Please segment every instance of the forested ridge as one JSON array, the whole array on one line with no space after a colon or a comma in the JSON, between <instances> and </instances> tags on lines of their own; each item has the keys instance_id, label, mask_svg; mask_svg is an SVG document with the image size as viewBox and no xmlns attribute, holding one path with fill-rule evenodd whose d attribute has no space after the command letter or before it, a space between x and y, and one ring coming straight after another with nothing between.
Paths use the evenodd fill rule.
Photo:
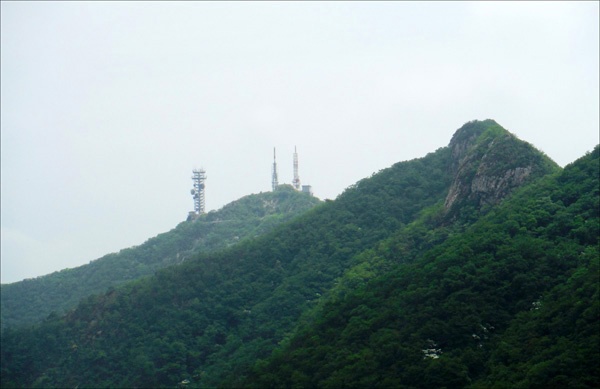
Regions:
<instances>
[{"instance_id":1,"label":"forested ridge","mask_svg":"<svg viewBox=\"0 0 600 389\"><path fill-rule=\"evenodd\" d=\"M228 204L218 210L201 215L196 219L181 223L172 230L149 239L141 245L109 254L80 267L58 271L48 275L0 286L0 306L1 328L28 325L42 320L52 313L62 313L68 309L75 307L80 300L92 294L103 293L108 289L136 279L154 274L156 270L180 263L198 253L215 251L233 245L241 240L254 238L271 230L276 226L288 221L321 202L318 199L296 191L290 186L282 185L277 191L249 195Z\"/></svg>"},{"instance_id":2,"label":"forested ridge","mask_svg":"<svg viewBox=\"0 0 600 389\"><path fill-rule=\"evenodd\" d=\"M89 298L64 316L55 315L32 327L2 333L1 387L408 387L535 387L539 382L542 387L593 387L598 385L598 148L563 170L530 145L519 140L491 120L470 122L457 131L448 146L415 160L401 162L353 185L335 200L323 204L257 238L246 240L219 252L199 254L181 264L160 270L157 274Z\"/></svg>"},{"instance_id":3,"label":"forested ridge","mask_svg":"<svg viewBox=\"0 0 600 389\"><path fill-rule=\"evenodd\" d=\"M460 387L491 388L495 387L588 388L600 386L599 242L599 150L597 146L594 152L566 167L563 172L544 178L520 191L464 231L412 257L390 255L389 246L406 246L406 237L414 234L407 230L367 253L356 268L347 272L338 288L303 327L268 359L258 362L243 387L394 387L403 388ZM378 277L367 264L388 265Z\"/></svg>"}]
</instances>

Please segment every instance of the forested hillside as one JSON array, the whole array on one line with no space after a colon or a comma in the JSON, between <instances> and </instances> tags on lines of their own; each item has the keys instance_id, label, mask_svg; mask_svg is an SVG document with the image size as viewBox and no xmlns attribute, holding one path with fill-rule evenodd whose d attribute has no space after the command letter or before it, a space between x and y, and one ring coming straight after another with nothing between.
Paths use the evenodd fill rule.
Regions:
<instances>
[{"instance_id":1,"label":"forested hillside","mask_svg":"<svg viewBox=\"0 0 600 389\"><path fill-rule=\"evenodd\" d=\"M406 231L367 253L357 266L346 273L339 287L320 306L307 323L268 359L257 363L253 373L243 384L249 387L376 387L415 388L450 387L504 388L508 387L571 388L600 387L600 366L599 245L599 147L595 151L566 167L562 173L544 178L520 191L461 233L449 237L446 241L410 258L393 252L390 247L406 248L406 235L419 235ZM366 263L387 264L386 271L375 277L364 269Z\"/></svg>"},{"instance_id":2,"label":"forested hillside","mask_svg":"<svg viewBox=\"0 0 600 389\"><path fill-rule=\"evenodd\" d=\"M503 382L526 386L540 376L551 377L546 382L592 385L598 380L598 355L591 352L599 342L593 335L597 321L597 278L590 275L598 255L598 149L563 170L530 145L517 139L492 120L469 122L455 133L449 146L416 160L401 162L353 185L337 198L318 207L260 237L231 246L223 251L203 254L102 295L90 297L64 316L53 316L31 328L5 331L2 335L1 366L2 387L279 387L283 386L332 387L424 387L505 386ZM587 370L587 375L579 380L577 368ZM556 327L547 328L546 318L554 320ZM560 346L546 347L555 339ZM569 315L557 315L571 307Z\"/></svg>"},{"instance_id":3,"label":"forested hillside","mask_svg":"<svg viewBox=\"0 0 600 389\"><path fill-rule=\"evenodd\" d=\"M277 191L248 195L219 209L200 216L194 220L180 223L176 228L150 239L138 246L122 250L117 253L109 254L86 265L11 284L1 285L0 310L2 328L20 326L43 320L52 312L61 313L76 306L81 299L95 293L104 293L108 288L117 286L129 281L154 274L156 270L182 262L198 253L215 251L227 247L247 238L254 238L271 230L276 226L291 219L318 204L321 200L296 191L290 186L281 185Z\"/></svg>"}]
</instances>

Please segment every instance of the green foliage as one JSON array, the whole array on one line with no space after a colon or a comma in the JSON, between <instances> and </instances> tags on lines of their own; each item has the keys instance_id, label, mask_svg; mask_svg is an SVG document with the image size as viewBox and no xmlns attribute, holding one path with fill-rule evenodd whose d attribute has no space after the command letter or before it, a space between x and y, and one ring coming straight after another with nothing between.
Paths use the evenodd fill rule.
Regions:
<instances>
[{"instance_id":1,"label":"green foliage","mask_svg":"<svg viewBox=\"0 0 600 389\"><path fill-rule=\"evenodd\" d=\"M48 275L11 284L1 285L1 322L2 328L26 325L43 320L52 312L63 312L74 307L83 298L95 293L102 293L111 287L115 287L129 281L152 275L159 269L181 263L197 253L214 251L233 245L244 239L251 239L271 231L278 225L287 221L320 203L318 199L296 191L288 186L282 186L276 193L270 192L246 196L225 206L217 211L212 211L191 222L183 222L172 230L150 239L139 246L122 250L118 253L109 254L86 265L53 273Z\"/></svg>"},{"instance_id":2,"label":"green foliage","mask_svg":"<svg viewBox=\"0 0 600 389\"><path fill-rule=\"evenodd\" d=\"M405 250L411 259L396 262L396 266L387 265L386 272L373 272L371 262L386 263L388 247L399 238L398 247L410 244L410 231L395 236L375 250L363 253L362 261L344 275L336 292L330 295L288 341L269 358L256 364L245 385L251 387L402 387L419 388L442 387L597 387L600 379L598 278L599 166L597 147L593 153L566 167L561 174L547 177L520 191L461 233L454 230L445 241L430 248ZM412 228L418 232L418 220Z\"/></svg>"},{"instance_id":3,"label":"green foliage","mask_svg":"<svg viewBox=\"0 0 600 389\"><path fill-rule=\"evenodd\" d=\"M458 144L466 142L470 140L478 138L488 130L488 135L495 134L501 136L505 135L508 132L502 128L492 119L487 119L482 121L475 120L465 123L458 131L457 130L451 139L450 144Z\"/></svg>"},{"instance_id":4,"label":"green foliage","mask_svg":"<svg viewBox=\"0 0 600 389\"><path fill-rule=\"evenodd\" d=\"M89 297L66 316L22 332L3 335L3 354L11 355L13 336L37 339L44 336L50 324L60 329L60 337L77 344L77 358L70 358L56 347L43 354L30 373L23 376L8 356L5 365L11 371L2 378L30 386L40 382L45 386L96 385L120 387L137 386L143 381L146 387L173 386L185 378L202 386L237 386L258 358L267 358L278 343L290 335L302 313L314 306L348 267L355 255L390 235L393 231L416 218L420 210L439 201L447 190L449 178L444 168L448 163L448 149L441 149L421 159L397 164L347 190L335 201L323 204L255 239L247 240L220 252L202 254L177 266L160 270L152 277L131 283L100 296ZM51 366L61 375L54 376L48 374Z\"/></svg>"},{"instance_id":5,"label":"green foliage","mask_svg":"<svg viewBox=\"0 0 600 389\"><path fill-rule=\"evenodd\" d=\"M475 217L448 219L444 202L455 176L453 149L445 147L420 159L399 163L351 186L334 201L326 202L263 234L218 251L197 253L179 265L158 270L155 274L87 298L64 316L52 315L36 326L7 330L2 334L1 387L394 387L405 388L502 386L502 380L524 385L547 376L545 383L593 384L599 375L591 368L583 379L562 370L581 363L582 370L598 362L592 335L597 324L597 284L590 276L598 242L598 149L555 175L544 177L484 212L471 203ZM546 336L542 324L550 322L553 328L565 328L548 360L543 341L526 358L519 355L524 329L540 339ZM468 137L475 146L480 136L504 137L502 130L484 130ZM538 327L527 328L528 313L541 314ZM583 347L586 340L592 343L580 353L565 354L564 347ZM215 226L231 218L206 215ZM545 159L525 155L526 160L544 165ZM559 313L570 309L567 322ZM518 146L524 154L536 151ZM248 213L260 213L265 204ZM561 297L569 291L573 301ZM516 167L504 161L506 170Z\"/></svg>"},{"instance_id":6,"label":"green foliage","mask_svg":"<svg viewBox=\"0 0 600 389\"><path fill-rule=\"evenodd\" d=\"M587 388L600 386L600 310L600 297L598 293L598 281L600 253L597 246L589 246L579 258L580 264L566 281L557 285L538 300L533 302L530 309L520 312L510 323L490 358L490 374L478 381L476 387L490 387L497 386L553 388Z\"/></svg>"}]
</instances>

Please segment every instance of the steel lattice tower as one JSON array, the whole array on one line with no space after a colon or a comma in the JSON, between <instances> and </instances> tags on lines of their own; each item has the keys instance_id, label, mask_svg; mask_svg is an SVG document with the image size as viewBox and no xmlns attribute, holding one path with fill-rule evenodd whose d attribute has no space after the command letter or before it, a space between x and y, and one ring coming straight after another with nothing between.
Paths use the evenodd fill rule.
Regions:
<instances>
[{"instance_id":1,"label":"steel lattice tower","mask_svg":"<svg viewBox=\"0 0 600 389\"><path fill-rule=\"evenodd\" d=\"M194 212L199 215L205 213L205 189L206 171L203 169L194 169L192 178L193 182L193 188L191 191L194 201Z\"/></svg>"},{"instance_id":2,"label":"steel lattice tower","mask_svg":"<svg viewBox=\"0 0 600 389\"><path fill-rule=\"evenodd\" d=\"M272 171L272 189L274 192L277 188L279 184L278 183L277 167L276 160L276 151L274 147L274 159Z\"/></svg>"},{"instance_id":3,"label":"steel lattice tower","mask_svg":"<svg viewBox=\"0 0 600 389\"><path fill-rule=\"evenodd\" d=\"M294 177L292 182L293 186L296 190L300 190L301 186L298 171L298 156L296 146L295 147L293 158L293 167Z\"/></svg>"}]
</instances>

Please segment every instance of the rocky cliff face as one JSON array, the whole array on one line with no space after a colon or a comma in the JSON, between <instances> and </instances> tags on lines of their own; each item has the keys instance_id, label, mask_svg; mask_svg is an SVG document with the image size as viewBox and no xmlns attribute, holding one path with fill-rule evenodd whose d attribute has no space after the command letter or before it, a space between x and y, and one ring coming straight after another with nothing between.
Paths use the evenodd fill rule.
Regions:
<instances>
[{"instance_id":1,"label":"rocky cliff face","mask_svg":"<svg viewBox=\"0 0 600 389\"><path fill-rule=\"evenodd\" d=\"M452 151L452 159L449 168L451 173L454 178L445 201L445 209L447 216L456 217L460 208L469 205L480 211L499 202L516 188L536 178L556 170L558 166L552 161L528 143L522 141L492 120L470 122L466 124L455 133L449 145Z\"/></svg>"}]
</instances>

